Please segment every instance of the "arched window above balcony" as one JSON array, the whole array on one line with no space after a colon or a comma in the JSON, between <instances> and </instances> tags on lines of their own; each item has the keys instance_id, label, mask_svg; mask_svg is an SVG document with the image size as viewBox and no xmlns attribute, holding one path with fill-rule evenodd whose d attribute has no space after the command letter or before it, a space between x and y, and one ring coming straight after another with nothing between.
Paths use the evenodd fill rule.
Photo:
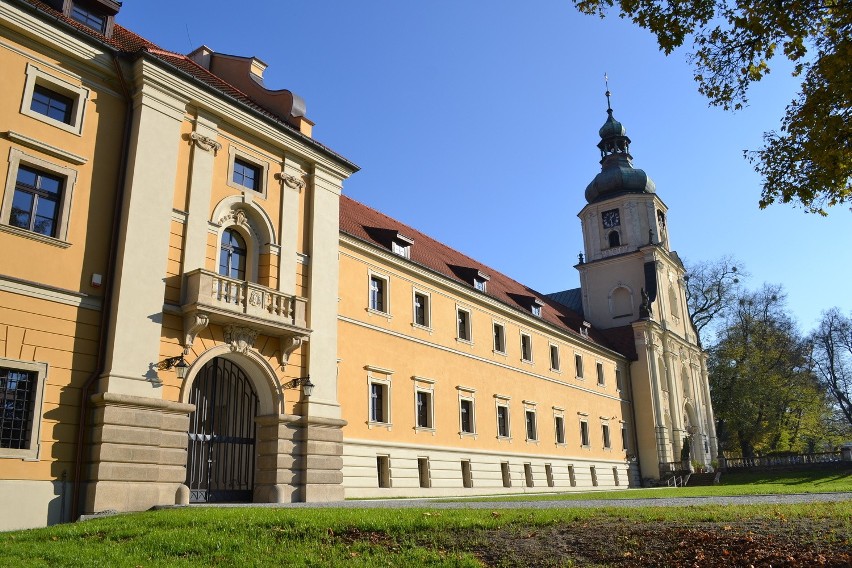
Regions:
<instances>
[{"instance_id":1,"label":"arched window above balcony","mask_svg":"<svg viewBox=\"0 0 852 568\"><path fill-rule=\"evenodd\" d=\"M236 230L231 228L223 231L220 246L219 273L221 275L241 280L246 280L246 263L248 251L245 240Z\"/></svg>"}]
</instances>

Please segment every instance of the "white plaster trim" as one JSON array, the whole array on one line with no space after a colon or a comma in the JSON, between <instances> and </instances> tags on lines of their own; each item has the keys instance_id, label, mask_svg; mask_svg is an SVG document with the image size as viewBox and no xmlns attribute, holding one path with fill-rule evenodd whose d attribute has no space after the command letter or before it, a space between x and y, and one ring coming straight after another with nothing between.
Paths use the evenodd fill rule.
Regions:
<instances>
[{"instance_id":1,"label":"white plaster trim","mask_svg":"<svg viewBox=\"0 0 852 568\"><path fill-rule=\"evenodd\" d=\"M188 216L188 212L176 209L172 210L171 218L172 220L181 224L186 224Z\"/></svg>"},{"instance_id":2,"label":"white plaster trim","mask_svg":"<svg viewBox=\"0 0 852 568\"><path fill-rule=\"evenodd\" d=\"M84 118L84 112L90 93L89 89L74 84L47 73L35 65L28 62L26 69L26 79L25 88L20 110L21 114L51 125L81 137ZM32 110L31 105L34 89L37 84L68 97L73 101L70 117L71 123L63 122Z\"/></svg>"},{"instance_id":3,"label":"white plaster trim","mask_svg":"<svg viewBox=\"0 0 852 568\"><path fill-rule=\"evenodd\" d=\"M12 141L34 149L39 150L54 157L59 158L77 165L81 165L88 162L88 158L74 154L52 145L10 130L7 133L7 137Z\"/></svg>"},{"instance_id":4,"label":"white plaster trim","mask_svg":"<svg viewBox=\"0 0 852 568\"><path fill-rule=\"evenodd\" d=\"M386 375L391 375L395 372L393 370L371 365L364 365L364 369L370 372L374 372Z\"/></svg>"},{"instance_id":5,"label":"white plaster trim","mask_svg":"<svg viewBox=\"0 0 852 568\"><path fill-rule=\"evenodd\" d=\"M42 284L15 279L0 275L0 291L11 293L86 309L97 311L101 309L101 299L77 292L50 287Z\"/></svg>"},{"instance_id":6,"label":"white plaster trim","mask_svg":"<svg viewBox=\"0 0 852 568\"><path fill-rule=\"evenodd\" d=\"M435 384L437 380L428 378L417 376L416 375L411 377L412 381L419 382L429 384Z\"/></svg>"}]
</instances>

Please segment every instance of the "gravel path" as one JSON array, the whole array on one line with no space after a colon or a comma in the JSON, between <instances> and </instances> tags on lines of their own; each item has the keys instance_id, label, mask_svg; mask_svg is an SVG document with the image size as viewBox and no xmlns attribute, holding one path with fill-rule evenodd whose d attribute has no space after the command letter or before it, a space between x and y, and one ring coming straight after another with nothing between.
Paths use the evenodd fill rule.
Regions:
<instances>
[{"instance_id":1,"label":"gravel path","mask_svg":"<svg viewBox=\"0 0 852 568\"><path fill-rule=\"evenodd\" d=\"M322 503L294 503L272 504L251 503L239 504L207 504L190 506L217 507L311 508L354 508L377 509L412 508L450 509L507 509L530 508L537 509L570 508L696 506L706 505L783 504L852 501L852 492L840 492L838 493L821 493L774 495L712 496L704 497L639 498L617 499L597 499L593 498L578 500L525 500L519 499L507 501L480 501L472 500L450 501L438 499L397 499L375 500L351 500Z\"/></svg>"}]
</instances>

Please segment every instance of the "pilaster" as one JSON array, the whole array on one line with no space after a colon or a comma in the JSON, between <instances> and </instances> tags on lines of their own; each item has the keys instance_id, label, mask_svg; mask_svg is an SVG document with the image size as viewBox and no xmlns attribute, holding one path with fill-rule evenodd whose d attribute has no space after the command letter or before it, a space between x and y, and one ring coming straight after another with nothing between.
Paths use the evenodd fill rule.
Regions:
<instances>
[{"instance_id":1,"label":"pilaster","mask_svg":"<svg viewBox=\"0 0 852 568\"><path fill-rule=\"evenodd\" d=\"M297 262L297 243L298 232L303 225L303 221L299 215L299 202L301 192L305 190L306 184L304 179L305 173L298 162L285 155L283 171L278 175L281 183L281 199L280 226L279 230L281 247L278 278L279 290L287 294L295 294L296 290Z\"/></svg>"},{"instance_id":2,"label":"pilaster","mask_svg":"<svg viewBox=\"0 0 852 568\"><path fill-rule=\"evenodd\" d=\"M192 152L191 157L188 208L183 255L183 272L186 273L196 269L206 269L208 226L210 215L212 186L215 157L221 146L217 139L218 134L217 125L213 120L200 113L195 120L195 129L191 135Z\"/></svg>"},{"instance_id":3,"label":"pilaster","mask_svg":"<svg viewBox=\"0 0 852 568\"><path fill-rule=\"evenodd\" d=\"M160 384L156 370L161 337L162 311L165 287L164 279L167 261L181 124L186 102L145 81L145 60L140 60L134 70L139 84L134 99L133 120L120 232L118 242L109 344L105 372L100 381L99 390L148 397L161 397Z\"/></svg>"}]
</instances>

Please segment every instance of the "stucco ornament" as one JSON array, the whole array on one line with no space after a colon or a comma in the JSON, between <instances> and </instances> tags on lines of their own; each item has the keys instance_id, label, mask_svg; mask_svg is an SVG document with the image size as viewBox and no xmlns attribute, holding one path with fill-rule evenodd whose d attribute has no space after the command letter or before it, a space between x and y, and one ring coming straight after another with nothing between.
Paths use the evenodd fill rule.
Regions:
<instances>
[{"instance_id":1,"label":"stucco ornament","mask_svg":"<svg viewBox=\"0 0 852 568\"><path fill-rule=\"evenodd\" d=\"M288 364L290 355L297 349L303 345L308 340L308 336L282 336L280 339L280 358L281 370L285 370L287 364Z\"/></svg>"},{"instance_id":2,"label":"stucco ornament","mask_svg":"<svg viewBox=\"0 0 852 568\"><path fill-rule=\"evenodd\" d=\"M184 316L184 341L183 345L184 349L184 354L188 354L192 347L194 340L201 331L209 325L209 317L205 314L195 313Z\"/></svg>"},{"instance_id":3,"label":"stucco ornament","mask_svg":"<svg viewBox=\"0 0 852 568\"><path fill-rule=\"evenodd\" d=\"M292 189L296 189L300 191L306 186L304 179L302 179L303 174L300 176L284 173L284 172L276 174L276 178L288 187Z\"/></svg>"},{"instance_id":4,"label":"stucco ornament","mask_svg":"<svg viewBox=\"0 0 852 568\"><path fill-rule=\"evenodd\" d=\"M224 339L230 346L232 352L236 353L247 354L249 349L253 348L255 342L258 335L258 331L252 328L241 326L237 326L229 325L224 328Z\"/></svg>"},{"instance_id":5,"label":"stucco ornament","mask_svg":"<svg viewBox=\"0 0 852 568\"><path fill-rule=\"evenodd\" d=\"M212 151L215 156L222 146L221 144L211 138L193 131L190 135L190 139L194 142L196 146L206 151Z\"/></svg>"}]
</instances>

